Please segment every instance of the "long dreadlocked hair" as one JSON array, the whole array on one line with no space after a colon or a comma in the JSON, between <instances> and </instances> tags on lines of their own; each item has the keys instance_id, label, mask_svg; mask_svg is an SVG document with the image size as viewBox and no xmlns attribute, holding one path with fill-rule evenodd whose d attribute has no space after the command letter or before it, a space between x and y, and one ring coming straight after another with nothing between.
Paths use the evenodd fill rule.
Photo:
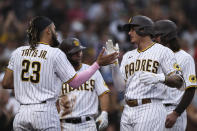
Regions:
<instances>
[{"instance_id":1,"label":"long dreadlocked hair","mask_svg":"<svg viewBox=\"0 0 197 131\"><path fill-rule=\"evenodd\" d=\"M30 48L34 50L37 46L39 41L40 41L40 35L41 31L40 33L39 31L35 24L35 19L37 19L37 17L36 17L30 21L29 26L27 30L28 39L30 46Z\"/></svg>"}]
</instances>

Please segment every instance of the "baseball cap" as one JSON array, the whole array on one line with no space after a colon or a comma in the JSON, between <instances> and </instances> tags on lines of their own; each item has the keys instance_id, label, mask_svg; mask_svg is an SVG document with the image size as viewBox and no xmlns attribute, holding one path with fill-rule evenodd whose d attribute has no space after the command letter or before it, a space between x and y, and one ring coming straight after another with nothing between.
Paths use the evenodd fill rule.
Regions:
<instances>
[{"instance_id":1,"label":"baseball cap","mask_svg":"<svg viewBox=\"0 0 197 131\"><path fill-rule=\"evenodd\" d=\"M60 47L59 47L64 53L68 55L73 54L81 50L83 50L87 48L83 46L82 46L80 41L76 38L66 38L68 39L64 39L60 45Z\"/></svg>"}]
</instances>

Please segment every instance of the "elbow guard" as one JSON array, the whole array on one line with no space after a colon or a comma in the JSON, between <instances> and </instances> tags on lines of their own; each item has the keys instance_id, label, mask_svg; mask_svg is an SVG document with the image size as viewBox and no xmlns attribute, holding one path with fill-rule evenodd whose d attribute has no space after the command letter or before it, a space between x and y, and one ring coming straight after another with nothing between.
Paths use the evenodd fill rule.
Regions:
<instances>
[{"instance_id":1,"label":"elbow guard","mask_svg":"<svg viewBox=\"0 0 197 131\"><path fill-rule=\"evenodd\" d=\"M180 84L179 88L177 89L181 90L184 90L186 85L185 86L185 81L183 75L183 74L180 70L176 70L175 73L176 76L179 77L178 80Z\"/></svg>"}]
</instances>

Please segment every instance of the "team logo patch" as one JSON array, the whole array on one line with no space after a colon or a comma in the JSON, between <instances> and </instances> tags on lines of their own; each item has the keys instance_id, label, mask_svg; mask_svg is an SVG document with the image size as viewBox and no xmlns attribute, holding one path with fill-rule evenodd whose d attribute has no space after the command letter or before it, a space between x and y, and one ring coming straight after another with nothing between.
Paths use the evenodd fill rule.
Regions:
<instances>
[{"instance_id":1,"label":"team logo patch","mask_svg":"<svg viewBox=\"0 0 197 131\"><path fill-rule=\"evenodd\" d=\"M79 46L79 41L75 40L73 42L75 46Z\"/></svg>"},{"instance_id":2,"label":"team logo patch","mask_svg":"<svg viewBox=\"0 0 197 131\"><path fill-rule=\"evenodd\" d=\"M130 18L129 21L130 24L132 22L132 18Z\"/></svg>"},{"instance_id":3,"label":"team logo patch","mask_svg":"<svg viewBox=\"0 0 197 131\"><path fill-rule=\"evenodd\" d=\"M174 69L175 69L179 71L181 70L180 66L176 63L173 65Z\"/></svg>"},{"instance_id":4,"label":"team logo patch","mask_svg":"<svg viewBox=\"0 0 197 131\"><path fill-rule=\"evenodd\" d=\"M196 83L196 76L194 75L190 75L189 77L189 81L192 83Z\"/></svg>"}]
</instances>

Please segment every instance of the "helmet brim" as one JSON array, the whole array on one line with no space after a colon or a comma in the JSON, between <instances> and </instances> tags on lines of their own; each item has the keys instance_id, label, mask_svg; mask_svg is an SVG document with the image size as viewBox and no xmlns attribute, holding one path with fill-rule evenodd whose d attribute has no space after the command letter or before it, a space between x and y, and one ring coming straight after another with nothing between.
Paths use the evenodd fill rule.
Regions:
<instances>
[{"instance_id":1,"label":"helmet brim","mask_svg":"<svg viewBox=\"0 0 197 131\"><path fill-rule=\"evenodd\" d=\"M132 27L137 26L136 24L125 24L125 26L124 24L122 28L123 30L124 31L130 32L128 31L130 31Z\"/></svg>"},{"instance_id":2,"label":"helmet brim","mask_svg":"<svg viewBox=\"0 0 197 131\"><path fill-rule=\"evenodd\" d=\"M79 51L86 49L87 48L81 45L79 46L74 48L67 53L69 54L73 54Z\"/></svg>"}]
</instances>

